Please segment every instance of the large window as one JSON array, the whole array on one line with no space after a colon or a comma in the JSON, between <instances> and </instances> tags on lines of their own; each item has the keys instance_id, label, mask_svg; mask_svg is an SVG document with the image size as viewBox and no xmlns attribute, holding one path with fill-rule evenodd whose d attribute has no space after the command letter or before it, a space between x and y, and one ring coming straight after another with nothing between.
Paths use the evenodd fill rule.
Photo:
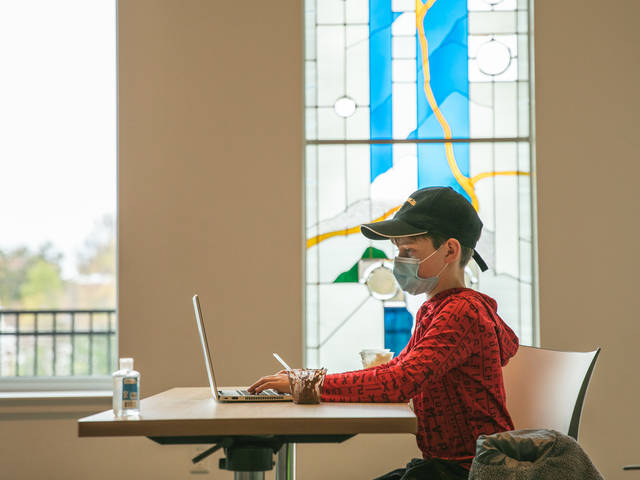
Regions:
<instances>
[{"instance_id":1,"label":"large window","mask_svg":"<svg viewBox=\"0 0 640 480\"><path fill-rule=\"evenodd\" d=\"M325 366L334 371L360 367L359 349L388 346L397 353L408 341L415 312L425 297L412 297L399 291L388 270L394 254L391 242L369 241L358 232L360 224L390 217L416 188L439 185L451 186L473 203L485 225L477 248L491 269L481 274L473 261L466 273L468 285L497 299L500 314L526 345L534 342L534 306L530 115L529 9L527 0L307 0L305 4L306 192L307 255L306 260L306 365Z\"/></svg>"},{"instance_id":2,"label":"large window","mask_svg":"<svg viewBox=\"0 0 640 480\"><path fill-rule=\"evenodd\" d=\"M21 0L0 2L0 163L2 186L0 190L0 365L0 389L62 388L77 385L79 389L95 388L114 368L117 351L116 332L116 39L115 0Z\"/></svg>"}]
</instances>

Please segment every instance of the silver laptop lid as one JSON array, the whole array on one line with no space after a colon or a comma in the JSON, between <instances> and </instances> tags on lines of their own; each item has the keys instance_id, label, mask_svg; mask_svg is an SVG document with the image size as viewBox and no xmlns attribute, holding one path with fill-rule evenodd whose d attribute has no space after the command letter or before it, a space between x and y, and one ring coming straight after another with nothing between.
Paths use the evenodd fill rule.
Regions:
<instances>
[{"instance_id":1,"label":"silver laptop lid","mask_svg":"<svg viewBox=\"0 0 640 480\"><path fill-rule=\"evenodd\" d=\"M197 294L192 297L194 310L204 356L211 391L215 398L219 401L219 394L217 389L217 385L215 380L213 364L205 329L203 321L203 317L198 296Z\"/></svg>"}]
</instances>

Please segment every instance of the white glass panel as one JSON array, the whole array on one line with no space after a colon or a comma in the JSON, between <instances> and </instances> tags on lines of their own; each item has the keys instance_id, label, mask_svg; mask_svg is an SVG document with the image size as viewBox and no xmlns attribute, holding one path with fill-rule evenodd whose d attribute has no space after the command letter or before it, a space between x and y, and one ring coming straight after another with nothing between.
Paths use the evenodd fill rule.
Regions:
<instances>
[{"instance_id":1,"label":"white glass panel","mask_svg":"<svg viewBox=\"0 0 640 480\"><path fill-rule=\"evenodd\" d=\"M470 134L472 138L483 137L489 137L493 136L493 125L494 121L493 102L493 92L492 83L484 82L480 83L473 82L469 84L469 112Z\"/></svg>"},{"instance_id":2,"label":"white glass panel","mask_svg":"<svg viewBox=\"0 0 640 480\"><path fill-rule=\"evenodd\" d=\"M331 372L338 372L361 369L362 365L358 352L365 348L379 348L384 346L384 312L382 302L374 299L368 295L368 291L364 285L356 284L321 286L321 335L322 341L332 332L337 332L320 348L320 364L325 367ZM344 321L344 324L336 330Z\"/></svg>"},{"instance_id":3,"label":"white glass panel","mask_svg":"<svg viewBox=\"0 0 640 480\"><path fill-rule=\"evenodd\" d=\"M496 76L505 72L511 63L512 54L507 45L497 40L492 39L480 45L479 46L476 52L476 58L479 69L486 75Z\"/></svg>"},{"instance_id":4,"label":"white glass panel","mask_svg":"<svg viewBox=\"0 0 640 480\"><path fill-rule=\"evenodd\" d=\"M369 105L369 63L368 40L368 26L353 26L347 28L347 77L346 92L348 96L354 99L359 106Z\"/></svg>"},{"instance_id":5,"label":"white glass panel","mask_svg":"<svg viewBox=\"0 0 640 480\"><path fill-rule=\"evenodd\" d=\"M531 258L532 253L531 249L532 243L526 240L519 240L520 256L520 280L526 282L530 283L532 281Z\"/></svg>"},{"instance_id":6,"label":"white glass panel","mask_svg":"<svg viewBox=\"0 0 640 480\"><path fill-rule=\"evenodd\" d=\"M518 35L517 43L518 47L518 78L521 80L528 80L529 76L529 69L528 60L529 56L528 45L528 37L525 35Z\"/></svg>"},{"instance_id":7,"label":"white glass panel","mask_svg":"<svg viewBox=\"0 0 640 480\"><path fill-rule=\"evenodd\" d=\"M415 62L416 54L416 36L393 36L392 39L392 56L395 60L396 58L413 59Z\"/></svg>"},{"instance_id":8,"label":"white glass panel","mask_svg":"<svg viewBox=\"0 0 640 480\"><path fill-rule=\"evenodd\" d=\"M528 16L528 12L525 10L519 10L517 13L517 29L518 33L527 33L529 28L528 23L529 19Z\"/></svg>"},{"instance_id":9,"label":"white glass panel","mask_svg":"<svg viewBox=\"0 0 640 480\"><path fill-rule=\"evenodd\" d=\"M346 0L346 20L348 24L357 23L361 23L366 24L369 20L369 0Z\"/></svg>"},{"instance_id":10,"label":"white glass panel","mask_svg":"<svg viewBox=\"0 0 640 480\"><path fill-rule=\"evenodd\" d=\"M313 61L305 61L305 98L306 106L313 106L317 105L316 69L316 63Z\"/></svg>"},{"instance_id":11,"label":"white glass panel","mask_svg":"<svg viewBox=\"0 0 640 480\"><path fill-rule=\"evenodd\" d=\"M318 235L317 229L310 228L318 223L318 206L317 202L318 198L318 183L317 160L317 154L318 146L311 145L306 147L305 164L305 171L306 179L305 190L306 220L307 236Z\"/></svg>"},{"instance_id":12,"label":"white glass panel","mask_svg":"<svg viewBox=\"0 0 640 480\"><path fill-rule=\"evenodd\" d=\"M344 75L345 75L344 55L345 39L344 27L340 26L321 26L317 27L318 37L317 51L318 57L317 65L318 85L318 99L319 105L326 106L333 105L335 100L345 95Z\"/></svg>"},{"instance_id":13,"label":"white glass panel","mask_svg":"<svg viewBox=\"0 0 640 480\"><path fill-rule=\"evenodd\" d=\"M499 137L514 137L518 135L517 86L516 82L510 82L506 83L495 83L494 88L495 102L494 100L495 110L495 135Z\"/></svg>"},{"instance_id":14,"label":"white glass panel","mask_svg":"<svg viewBox=\"0 0 640 480\"><path fill-rule=\"evenodd\" d=\"M516 33L516 11L504 11L502 12L470 12L468 21L469 23L469 34L487 34L510 33Z\"/></svg>"},{"instance_id":15,"label":"white glass panel","mask_svg":"<svg viewBox=\"0 0 640 480\"><path fill-rule=\"evenodd\" d=\"M321 223L321 234L338 231L339 235L319 243L316 247L319 251L319 283L333 283L339 275L349 270L361 257L370 243L364 236L359 233L350 235L344 235L343 231L357 226L368 221L368 214L363 208L362 216L356 215L352 212L348 212L337 215L329 221ZM359 210L362 205L357 205L355 210Z\"/></svg>"},{"instance_id":16,"label":"white glass panel","mask_svg":"<svg viewBox=\"0 0 640 480\"><path fill-rule=\"evenodd\" d=\"M318 252L319 252L317 248L310 248L306 250L306 279L307 283L311 284L315 284L319 282L319 263Z\"/></svg>"},{"instance_id":17,"label":"white glass panel","mask_svg":"<svg viewBox=\"0 0 640 480\"><path fill-rule=\"evenodd\" d=\"M468 0L468 11L479 11L500 10L514 10L516 7L516 0Z\"/></svg>"},{"instance_id":18,"label":"white glass panel","mask_svg":"<svg viewBox=\"0 0 640 480\"><path fill-rule=\"evenodd\" d=\"M518 178L519 192L519 234L520 238L532 242L532 234L531 199L531 177L529 176L523 175Z\"/></svg>"},{"instance_id":19,"label":"white glass panel","mask_svg":"<svg viewBox=\"0 0 640 480\"><path fill-rule=\"evenodd\" d=\"M348 192L347 202L350 207L357 202L364 202L368 201L370 192L369 190L370 184L370 147L367 145L350 145L346 147L347 149L347 170L346 168Z\"/></svg>"},{"instance_id":20,"label":"white glass panel","mask_svg":"<svg viewBox=\"0 0 640 480\"><path fill-rule=\"evenodd\" d=\"M498 176L494 179L496 191L495 196L501 200L495 203L495 219L496 223L495 238L496 272L503 273L517 277L519 273L518 242L518 211L517 207L518 193L518 182L516 177L512 176Z\"/></svg>"},{"instance_id":21,"label":"white glass panel","mask_svg":"<svg viewBox=\"0 0 640 480\"><path fill-rule=\"evenodd\" d=\"M317 108L306 108L305 111L305 128L306 138L309 140L313 140L317 139Z\"/></svg>"},{"instance_id":22,"label":"white glass panel","mask_svg":"<svg viewBox=\"0 0 640 480\"><path fill-rule=\"evenodd\" d=\"M517 80L518 76L518 60L516 57L512 57L511 62L507 70L502 73L498 75L492 76L491 79L496 82L512 82Z\"/></svg>"},{"instance_id":23,"label":"white glass panel","mask_svg":"<svg viewBox=\"0 0 640 480\"><path fill-rule=\"evenodd\" d=\"M317 169L318 189L318 216L320 222L335 216L344 211L346 207L345 158L345 147L318 146L318 153Z\"/></svg>"},{"instance_id":24,"label":"white glass panel","mask_svg":"<svg viewBox=\"0 0 640 480\"><path fill-rule=\"evenodd\" d=\"M392 149L393 153L393 167L377 177L371 186L372 216L376 218L392 208L402 205L406 198L417 189L417 148L416 144L404 144L402 145L393 145Z\"/></svg>"},{"instance_id":25,"label":"white glass panel","mask_svg":"<svg viewBox=\"0 0 640 480\"><path fill-rule=\"evenodd\" d=\"M512 81L517 79L518 71L518 63L517 59L518 49L516 35L498 35L494 36L478 35L472 35L468 37L468 48L470 60L468 73L470 82L495 81L495 82ZM510 53L511 59L505 71L496 75L489 75L493 67L495 61L504 66L504 60L502 56L494 58L493 54L500 55L500 52L493 48L488 48L486 44L495 45L490 42L496 42L506 47ZM482 70L477 57L480 55L485 55L484 64L484 71Z\"/></svg>"},{"instance_id":26,"label":"white glass panel","mask_svg":"<svg viewBox=\"0 0 640 480\"><path fill-rule=\"evenodd\" d=\"M493 143L469 143L470 155L470 176L473 177L479 174L493 171Z\"/></svg>"},{"instance_id":27,"label":"white glass panel","mask_svg":"<svg viewBox=\"0 0 640 480\"><path fill-rule=\"evenodd\" d=\"M319 350L315 348L306 348L305 351L306 355L304 364L305 368L320 368L319 359Z\"/></svg>"},{"instance_id":28,"label":"white glass panel","mask_svg":"<svg viewBox=\"0 0 640 480\"><path fill-rule=\"evenodd\" d=\"M530 120L529 111L529 84L526 82L518 82L518 117L519 115L518 126L519 136L525 137L529 135L529 124Z\"/></svg>"},{"instance_id":29,"label":"white glass panel","mask_svg":"<svg viewBox=\"0 0 640 480\"><path fill-rule=\"evenodd\" d=\"M494 10L498 11L509 10L513 10L517 8L517 0L482 0L491 4Z\"/></svg>"},{"instance_id":30,"label":"white glass panel","mask_svg":"<svg viewBox=\"0 0 640 480\"><path fill-rule=\"evenodd\" d=\"M415 0L392 0L391 4L391 8L393 12L414 11L416 4Z\"/></svg>"},{"instance_id":31,"label":"white glass panel","mask_svg":"<svg viewBox=\"0 0 640 480\"><path fill-rule=\"evenodd\" d=\"M520 321L521 327L518 333L521 346L522 345L528 345L533 346L533 307L532 309L533 301L533 296L532 285L527 283L520 283Z\"/></svg>"},{"instance_id":32,"label":"white glass panel","mask_svg":"<svg viewBox=\"0 0 640 480\"><path fill-rule=\"evenodd\" d=\"M415 83L394 83L392 87L394 101L392 107L393 115L392 130L393 138L405 139L411 132L415 130L417 126L416 109L417 95Z\"/></svg>"},{"instance_id":33,"label":"white glass panel","mask_svg":"<svg viewBox=\"0 0 640 480\"><path fill-rule=\"evenodd\" d=\"M496 275L494 272L488 271L480 274L479 290L498 300L498 313L505 322L514 330L517 335L520 335L520 283L517 279L504 275Z\"/></svg>"},{"instance_id":34,"label":"white glass panel","mask_svg":"<svg viewBox=\"0 0 640 480\"><path fill-rule=\"evenodd\" d=\"M495 231L494 214L494 199L493 178L489 177L477 181L474 186L479 205L479 215L483 222L485 230ZM493 149L494 145L490 143L473 143L469 145L470 151L470 175L472 178L480 174L494 171Z\"/></svg>"},{"instance_id":35,"label":"white glass panel","mask_svg":"<svg viewBox=\"0 0 640 480\"><path fill-rule=\"evenodd\" d=\"M416 31L416 19L415 12L405 12L397 17L392 26L392 35L414 35Z\"/></svg>"},{"instance_id":36,"label":"white glass panel","mask_svg":"<svg viewBox=\"0 0 640 480\"><path fill-rule=\"evenodd\" d=\"M345 95L345 97L338 98L334 104L334 110L337 115L345 119L351 117L355 113L356 109L356 102L351 98Z\"/></svg>"},{"instance_id":37,"label":"white glass panel","mask_svg":"<svg viewBox=\"0 0 640 480\"><path fill-rule=\"evenodd\" d=\"M340 139L344 138L346 125L345 124L345 119L336 114L335 110L333 106L328 108L318 108L317 111L318 133L318 138L323 140L330 139Z\"/></svg>"},{"instance_id":38,"label":"white glass panel","mask_svg":"<svg viewBox=\"0 0 640 480\"><path fill-rule=\"evenodd\" d=\"M343 24L345 20L344 12L345 10L345 4L344 0L319 0L316 2L317 16L317 24Z\"/></svg>"},{"instance_id":39,"label":"white glass panel","mask_svg":"<svg viewBox=\"0 0 640 480\"><path fill-rule=\"evenodd\" d=\"M416 82L416 64L415 60L403 59L392 60L392 78L393 82ZM415 85L413 88L415 89Z\"/></svg>"},{"instance_id":40,"label":"white glass panel","mask_svg":"<svg viewBox=\"0 0 640 480\"><path fill-rule=\"evenodd\" d=\"M370 126L369 121L370 117L369 108L365 107L357 108L354 114L346 120L346 125L347 139L369 139Z\"/></svg>"},{"instance_id":41,"label":"white glass panel","mask_svg":"<svg viewBox=\"0 0 640 480\"><path fill-rule=\"evenodd\" d=\"M337 283L335 284L324 284L319 286L320 310L319 345L321 348L337 334L338 330L347 325L353 313L358 311L361 307L370 300L373 304L375 299L371 298L367 288L364 284L356 283Z\"/></svg>"},{"instance_id":42,"label":"white glass panel","mask_svg":"<svg viewBox=\"0 0 640 480\"><path fill-rule=\"evenodd\" d=\"M307 0L305 3L305 58L309 60L316 58L316 41L315 18L315 1L311 1Z\"/></svg>"},{"instance_id":43,"label":"white glass panel","mask_svg":"<svg viewBox=\"0 0 640 480\"><path fill-rule=\"evenodd\" d=\"M531 172L530 163L530 148L528 142L522 142L518 144L518 168L520 171Z\"/></svg>"},{"instance_id":44,"label":"white glass panel","mask_svg":"<svg viewBox=\"0 0 640 480\"><path fill-rule=\"evenodd\" d=\"M389 197L395 199L395 206L400 206L410 194L417 190L417 144L394 144L392 148L393 156L393 168L387 174L387 183L386 185ZM392 250L392 246L388 247Z\"/></svg>"},{"instance_id":45,"label":"white glass panel","mask_svg":"<svg viewBox=\"0 0 640 480\"><path fill-rule=\"evenodd\" d=\"M518 170L518 149L516 143L497 143L493 146L495 154L495 172L514 171ZM517 199L513 200L517 202Z\"/></svg>"},{"instance_id":46,"label":"white glass panel","mask_svg":"<svg viewBox=\"0 0 640 480\"><path fill-rule=\"evenodd\" d=\"M307 311L305 333L307 346L314 347L318 345L319 341L319 286L315 285L309 285L306 289L306 313Z\"/></svg>"}]
</instances>

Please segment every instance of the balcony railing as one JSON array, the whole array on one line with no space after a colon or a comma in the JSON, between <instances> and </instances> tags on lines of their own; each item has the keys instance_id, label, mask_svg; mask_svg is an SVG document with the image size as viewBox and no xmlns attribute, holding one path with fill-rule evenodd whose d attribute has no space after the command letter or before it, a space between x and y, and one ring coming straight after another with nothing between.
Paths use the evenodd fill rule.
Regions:
<instances>
[{"instance_id":1,"label":"balcony railing","mask_svg":"<svg viewBox=\"0 0 640 480\"><path fill-rule=\"evenodd\" d=\"M115 369L117 349L116 338L116 309L103 309L81 310L0 310L0 377L41 377L70 376L93 376L108 375Z\"/></svg>"}]
</instances>

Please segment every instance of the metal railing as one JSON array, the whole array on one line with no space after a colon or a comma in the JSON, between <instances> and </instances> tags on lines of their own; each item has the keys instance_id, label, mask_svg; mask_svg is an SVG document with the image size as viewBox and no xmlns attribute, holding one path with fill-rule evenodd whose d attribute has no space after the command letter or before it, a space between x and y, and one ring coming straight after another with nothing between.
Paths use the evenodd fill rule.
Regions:
<instances>
[{"instance_id":1,"label":"metal railing","mask_svg":"<svg viewBox=\"0 0 640 480\"><path fill-rule=\"evenodd\" d=\"M77 376L109 375L115 368L117 348L116 341L116 309L93 309L89 310L71 309L69 310L0 310L0 377Z\"/></svg>"}]
</instances>

